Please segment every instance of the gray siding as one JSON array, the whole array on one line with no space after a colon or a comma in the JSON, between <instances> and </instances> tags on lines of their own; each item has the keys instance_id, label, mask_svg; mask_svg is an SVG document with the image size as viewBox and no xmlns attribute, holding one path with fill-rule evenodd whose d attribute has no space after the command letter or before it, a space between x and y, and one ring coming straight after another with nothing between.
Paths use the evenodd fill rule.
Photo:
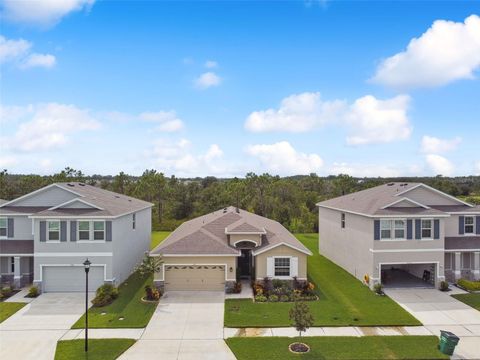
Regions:
<instances>
[{"instance_id":1,"label":"gray siding","mask_svg":"<svg viewBox=\"0 0 480 360\"><path fill-rule=\"evenodd\" d=\"M57 187L51 187L51 188L41 191L31 196L25 198L14 203L15 206L53 206L58 205L78 197L78 196L66 190L61 189Z\"/></svg>"},{"instance_id":2,"label":"gray siding","mask_svg":"<svg viewBox=\"0 0 480 360\"><path fill-rule=\"evenodd\" d=\"M445 196L439 194L431 190L427 189L423 187L419 187L410 191L402 195L419 203L427 205L459 205L458 202Z\"/></svg>"},{"instance_id":3,"label":"gray siding","mask_svg":"<svg viewBox=\"0 0 480 360\"><path fill-rule=\"evenodd\" d=\"M12 240L33 240L32 227L32 220L28 218L29 217L24 215L22 216L16 216L8 215L7 217L13 219L14 227L14 236L7 239Z\"/></svg>"}]
</instances>

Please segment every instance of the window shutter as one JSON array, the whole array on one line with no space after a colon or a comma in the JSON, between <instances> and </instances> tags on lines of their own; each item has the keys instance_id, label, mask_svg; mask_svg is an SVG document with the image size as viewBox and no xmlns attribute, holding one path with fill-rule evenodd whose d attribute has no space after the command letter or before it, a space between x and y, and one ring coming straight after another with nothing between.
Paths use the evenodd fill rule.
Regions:
<instances>
[{"instance_id":1,"label":"window shutter","mask_svg":"<svg viewBox=\"0 0 480 360\"><path fill-rule=\"evenodd\" d=\"M434 219L434 239L439 239L440 237L440 228L439 219Z\"/></svg>"},{"instance_id":2,"label":"window shutter","mask_svg":"<svg viewBox=\"0 0 480 360\"><path fill-rule=\"evenodd\" d=\"M40 221L40 242L46 242L46 221Z\"/></svg>"},{"instance_id":3,"label":"window shutter","mask_svg":"<svg viewBox=\"0 0 480 360\"><path fill-rule=\"evenodd\" d=\"M408 219L407 222L407 239L410 240L413 238L413 229L412 227L413 223L411 219Z\"/></svg>"},{"instance_id":4,"label":"window shutter","mask_svg":"<svg viewBox=\"0 0 480 360\"><path fill-rule=\"evenodd\" d=\"M271 277L270 278L274 276L274 258L272 257L267 257L267 277Z\"/></svg>"},{"instance_id":5,"label":"window shutter","mask_svg":"<svg viewBox=\"0 0 480 360\"><path fill-rule=\"evenodd\" d=\"M290 275L291 277L295 277L298 276L298 257L293 257L291 258L290 259Z\"/></svg>"},{"instance_id":6,"label":"window shutter","mask_svg":"<svg viewBox=\"0 0 480 360\"><path fill-rule=\"evenodd\" d=\"M77 221L70 221L70 241L72 242L76 242L77 240Z\"/></svg>"},{"instance_id":7,"label":"window shutter","mask_svg":"<svg viewBox=\"0 0 480 360\"><path fill-rule=\"evenodd\" d=\"M9 238L13 238L14 236L14 219L12 218L8 218L7 221L7 227L8 231L7 236Z\"/></svg>"},{"instance_id":8,"label":"window shutter","mask_svg":"<svg viewBox=\"0 0 480 360\"><path fill-rule=\"evenodd\" d=\"M464 234L464 216L459 216L459 234L462 235Z\"/></svg>"},{"instance_id":9,"label":"window shutter","mask_svg":"<svg viewBox=\"0 0 480 360\"><path fill-rule=\"evenodd\" d=\"M112 221L106 221L105 225L106 227L106 241L112 241Z\"/></svg>"},{"instance_id":10,"label":"window shutter","mask_svg":"<svg viewBox=\"0 0 480 360\"><path fill-rule=\"evenodd\" d=\"M415 219L415 239L421 240L421 219Z\"/></svg>"},{"instance_id":11,"label":"window shutter","mask_svg":"<svg viewBox=\"0 0 480 360\"><path fill-rule=\"evenodd\" d=\"M374 240L380 240L380 220L374 220Z\"/></svg>"},{"instance_id":12,"label":"window shutter","mask_svg":"<svg viewBox=\"0 0 480 360\"><path fill-rule=\"evenodd\" d=\"M480 216L476 216L476 234L479 235L480 235Z\"/></svg>"},{"instance_id":13,"label":"window shutter","mask_svg":"<svg viewBox=\"0 0 480 360\"><path fill-rule=\"evenodd\" d=\"M61 221L60 224L60 241L62 242L66 242L67 238L67 222L65 221Z\"/></svg>"}]
</instances>

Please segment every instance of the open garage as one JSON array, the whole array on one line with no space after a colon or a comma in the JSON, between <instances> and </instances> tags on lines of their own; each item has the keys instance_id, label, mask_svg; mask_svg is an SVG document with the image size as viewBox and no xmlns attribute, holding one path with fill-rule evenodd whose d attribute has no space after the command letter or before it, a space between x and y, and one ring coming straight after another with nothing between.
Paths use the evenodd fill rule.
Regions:
<instances>
[{"instance_id":1,"label":"open garage","mask_svg":"<svg viewBox=\"0 0 480 360\"><path fill-rule=\"evenodd\" d=\"M423 288L431 288L435 286L435 280L437 272L437 263L405 263L403 264L381 264L381 282L384 287L389 288L410 288L414 287Z\"/></svg>"}]
</instances>

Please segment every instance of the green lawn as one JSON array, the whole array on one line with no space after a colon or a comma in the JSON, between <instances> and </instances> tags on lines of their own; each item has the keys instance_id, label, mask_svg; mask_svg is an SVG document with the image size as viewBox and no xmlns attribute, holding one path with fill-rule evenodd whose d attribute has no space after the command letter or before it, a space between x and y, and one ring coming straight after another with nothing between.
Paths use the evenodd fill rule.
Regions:
<instances>
[{"instance_id":1,"label":"green lawn","mask_svg":"<svg viewBox=\"0 0 480 360\"><path fill-rule=\"evenodd\" d=\"M112 360L117 358L136 342L132 339L90 339L88 343L89 347L88 353L85 353L84 348L84 340L67 340L58 342L55 355L55 360Z\"/></svg>"},{"instance_id":2,"label":"green lawn","mask_svg":"<svg viewBox=\"0 0 480 360\"><path fill-rule=\"evenodd\" d=\"M461 294L453 295L451 296L457 299L457 300L461 301L470 306L480 311L480 294L478 293L470 293L468 294Z\"/></svg>"},{"instance_id":3,"label":"green lawn","mask_svg":"<svg viewBox=\"0 0 480 360\"><path fill-rule=\"evenodd\" d=\"M2 322L14 314L26 305L28 305L26 303L8 302L0 302L0 323Z\"/></svg>"},{"instance_id":4,"label":"green lawn","mask_svg":"<svg viewBox=\"0 0 480 360\"><path fill-rule=\"evenodd\" d=\"M318 234L297 234L298 239L304 243L315 255L308 257L308 275L317 286L319 301L309 302L310 308L315 320L314 326L360 326L421 325L421 323L392 300L385 296L378 296L351 275L324 257L318 254ZM225 307L225 327L270 327L291 326L288 313L292 303L255 303L248 299L227 299Z\"/></svg>"},{"instance_id":5,"label":"green lawn","mask_svg":"<svg viewBox=\"0 0 480 360\"><path fill-rule=\"evenodd\" d=\"M145 303L140 300L144 295L144 286L153 282L152 276L145 279L141 278L137 273L133 273L124 283L119 286L119 297L110 305L103 307L93 307L89 309L89 327L94 328L142 328L147 325L156 307L156 303ZM84 314L71 328L83 328L85 321ZM121 316L125 320L118 320ZM102 315L103 312L107 314Z\"/></svg>"},{"instance_id":6,"label":"green lawn","mask_svg":"<svg viewBox=\"0 0 480 360\"><path fill-rule=\"evenodd\" d=\"M169 231L153 231L151 235L151 243L150 248L152 249L154 248L162 242L171 232Z\"/></svg>"},{"instance_id":7,"label":"green lawn","mask_svg":"<svg viewBox=\"0 0 480 360\"><path fill-rule=\"evenodd\" d=\"M443 354L437 350L438 338L434 336L372 336L368 337L303 337L301 341L309 345L311 349L309 353L301 355L289 353L288 345L298 339L281 337L245 338L240 337L225 339L226 342L238 360L273 359L313 359L322 360L333 359L337 360L348 359L366 359L370 360L377 359L449 359L449 356Z\"/></svg>"}]
</instances>

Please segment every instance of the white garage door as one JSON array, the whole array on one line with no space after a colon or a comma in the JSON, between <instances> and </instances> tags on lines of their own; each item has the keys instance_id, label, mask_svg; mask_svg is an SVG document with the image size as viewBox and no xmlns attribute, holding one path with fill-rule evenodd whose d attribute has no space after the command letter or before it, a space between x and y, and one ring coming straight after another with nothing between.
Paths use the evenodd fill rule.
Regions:
<instances>
[{"instance_id":1,"label":"white garage door","mask_svg":"<svg viewBox=\"0 0 480 360\"><path fill-rule=\"evenodd\" d=\"M74 292L85 291L85 271L83 266L43 266L43 276L42 280L44 292ZM104 268L101 266L91 266L89 273L89 291L94 291L104 283Z\"/></svg>"},{"instance_id":2,"label":"white garage door","mask_svg":"<svg viewBox=\"0 0 480 360\"><path fill-rule=\"evenodd\" d=\"M193 290L198 291L211 291L224 290L225 282L225 266L221 265L165 265L165 291L172 291Z\"/></svg>"}]
</instances>

